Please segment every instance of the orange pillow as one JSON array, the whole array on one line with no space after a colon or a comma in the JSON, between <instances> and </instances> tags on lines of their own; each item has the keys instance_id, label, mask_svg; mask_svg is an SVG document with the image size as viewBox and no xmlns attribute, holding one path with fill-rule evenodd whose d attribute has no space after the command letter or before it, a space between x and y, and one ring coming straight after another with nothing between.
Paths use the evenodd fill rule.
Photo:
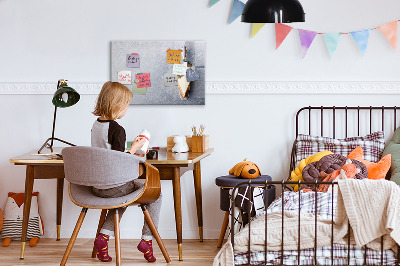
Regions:
<instances>
[{"instance_id":1,"label":"orange pillow","mask_svg":"<svg viewBox=\"0 0 400 266\"><path fill-rule=\"evenodd\" d=\"M391 165L391 154L388 154L382 158L379 162L375 163L367 161L363 159L363 151L361 146L356 147L353 151L346 157L350 159L355 159L365 164L367 168L368 172L368 179L372 179L376 180L385 178L387 173L388 172Z\"/></svg>"}]
</instances>

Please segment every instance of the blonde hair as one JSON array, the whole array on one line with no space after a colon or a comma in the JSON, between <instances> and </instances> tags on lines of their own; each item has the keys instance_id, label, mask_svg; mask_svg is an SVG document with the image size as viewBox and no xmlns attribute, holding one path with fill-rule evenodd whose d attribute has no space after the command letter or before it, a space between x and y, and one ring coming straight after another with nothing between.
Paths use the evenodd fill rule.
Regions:
<instances>
[{"instance_id":1,"label":"blonde hair","mask_svg":"<svg viewBox=\"0 0 400 266\"><path fill-rule=\"evenodd\" d=\"M103 86L98 96L95 108L93 114L97 116L102 116L108 119L113 120L117 119L119 114L131 100L133 96L131 91L125 86L118 82L113 82L107 81Z\"/></svg>"}]
</instances>

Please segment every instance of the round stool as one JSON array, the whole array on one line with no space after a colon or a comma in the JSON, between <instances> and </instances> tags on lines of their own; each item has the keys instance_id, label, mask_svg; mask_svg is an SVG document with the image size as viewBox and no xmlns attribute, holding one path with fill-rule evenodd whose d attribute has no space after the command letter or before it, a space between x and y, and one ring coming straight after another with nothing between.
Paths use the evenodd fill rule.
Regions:
<instances>
[{"instance_id":1,"label":"round stool","mask_svg":"<svg viewBox=\"0 0 400 266\"><path fill-rule=\"evenodd\" d=\"M225 212L225 214L217 247L220 248L224 239L229 220L230 210L230 200L229 196L230 194L230 190L240 183L245 182L250 180L252 181L272 181L271 177L267 175L262 175L254 179L247 179L239 177L232 175L225 176L216 177L215 181L216 185L220 187L220 209ZM275 197L275 187L271 186L268 190L267 206L274 201Z\"/></svg>"}]
</instances>

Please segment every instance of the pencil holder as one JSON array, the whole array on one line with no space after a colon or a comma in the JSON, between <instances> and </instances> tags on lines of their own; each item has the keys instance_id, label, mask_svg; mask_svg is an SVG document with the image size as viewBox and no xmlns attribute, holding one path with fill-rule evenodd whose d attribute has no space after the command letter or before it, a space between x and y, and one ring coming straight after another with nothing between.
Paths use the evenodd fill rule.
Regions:
<instances>
[{"instance_id":1,"label":"pencil holder","mask_svg":"<svg viewBox=\"0 0 400 266\"><path fill-rule=\"evenodd\" d=\"M209 148L209 137L208 135L205 135L201 136L192 136L192 152L204 152L208 150Z\"/></svg>"}]
</instances>

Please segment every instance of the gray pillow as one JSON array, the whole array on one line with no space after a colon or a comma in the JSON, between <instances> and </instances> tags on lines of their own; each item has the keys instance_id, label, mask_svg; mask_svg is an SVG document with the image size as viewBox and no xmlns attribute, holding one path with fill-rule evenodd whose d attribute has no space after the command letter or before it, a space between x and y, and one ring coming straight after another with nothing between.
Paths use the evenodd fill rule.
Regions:
<instances>
[{"instance_id":1,"label":"gray pillow","mask_svg":"<svg viewBox=\"0 0 400 266\"><path fill-rule=\"evenodd\" d=\"M392 138L385 146L382 157L383 157L388 154L391 154L391 167L386 177L386 179L388 179L395 182L396 184L400 185L400 128L399 126L394 133Z\"/></svg>"}]
</instances>

